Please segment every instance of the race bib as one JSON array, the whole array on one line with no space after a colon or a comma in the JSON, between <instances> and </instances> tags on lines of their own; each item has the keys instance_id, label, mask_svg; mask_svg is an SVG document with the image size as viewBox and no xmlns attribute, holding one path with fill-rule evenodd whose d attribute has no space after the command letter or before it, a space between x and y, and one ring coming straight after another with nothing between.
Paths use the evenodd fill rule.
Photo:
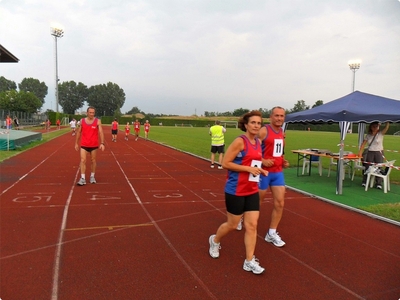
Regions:
<instances>
[{"instance_id":1,"label":"race bib","mask_svg":"<svg viewBox=\"0 0 400 300\"><path fill-rule=\"evenodd\" d=\"M283 139L275 139L274 142L274 147L272 156L275 157L281 157L283 155L283 151L284 141Z\"/></svg>"},{"instance_id":2,"label":"race bib","mask_svg":"<svg viewBox=\"0 0 400 300\"><path fill-rule=\"evenodd\" d=\"M254 175L250 173L249 175L249 179L248 180L252 182L259 182L260 176L261 175L254 176ZM258 160L252 160L251 165L251 167L256 167L261 168L262 164L262 162Z\"/></svg>"}]
</instances>

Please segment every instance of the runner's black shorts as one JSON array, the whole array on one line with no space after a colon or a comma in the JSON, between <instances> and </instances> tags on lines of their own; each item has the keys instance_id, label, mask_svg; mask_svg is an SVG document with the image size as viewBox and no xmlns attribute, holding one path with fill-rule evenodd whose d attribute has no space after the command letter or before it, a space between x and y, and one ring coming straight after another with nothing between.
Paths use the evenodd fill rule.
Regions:
<instances>
[{"instance_id":1,"label":"runner's black shorts","mask_svg":"<svg viewBox=\"0 0 400 300\"><path fill-rule=\"evenodd\" d=\"M242 215L244 212L249 211L259 211L260 207L259 194L258 192L255 193L250 195L244 196L238 196L226 193L225 194L225 200L226 208L228 212L234 215Z\"/></svg>"}]
</instances>

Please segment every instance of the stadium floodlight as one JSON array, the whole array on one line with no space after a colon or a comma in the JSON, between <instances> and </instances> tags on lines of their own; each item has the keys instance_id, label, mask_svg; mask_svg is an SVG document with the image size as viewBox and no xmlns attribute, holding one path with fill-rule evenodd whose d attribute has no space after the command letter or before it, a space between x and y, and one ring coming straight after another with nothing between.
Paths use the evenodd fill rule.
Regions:
<instances>
[{"instance_id":1,"label":"stadium floodlight","mask_svg":"<svg viewBox=\"0 0 400 300\"><path fill-rule=\"evenodd\" d=\"M56 110L57 114L59 111L59 107L58 88L58 80L59 82L58 73L58 63L57 44L57 39L63 37L64 33L64 30L60 28L55 27L51 27L51 35L54 36L55 42L55 88L56 106Z\"/></svg>"},{"instance_id":2,"label":"stadium floodlight","mask_svg":"<svg viewBox=\"0 0 400 300\"><path fill-rule=\"evenodd\" d=\"M360 68L361 62L361 60L352 60L348 62L348 64L350 68L350 69L353 73L353 83L352 90L354 93L355 87L355 75L356 71Z\"/></svg>"},{"instance_id":3,"label":"stadium floodlight","mask_svg":"<svg viewBox=\"0 0 400 300\"><path fill-rule=\"evenodd\" d=\"M360 68L361 62L361 60L350 60L348 63L349 66L351 71L353 72L353 79L352 92L356 91L355 90L355 75L356 71ZM349 131L351 134L352 130L352 123L350 123ZM360 130L360 126L359 124L359 128Z\"/></svg>"}]
</instances>

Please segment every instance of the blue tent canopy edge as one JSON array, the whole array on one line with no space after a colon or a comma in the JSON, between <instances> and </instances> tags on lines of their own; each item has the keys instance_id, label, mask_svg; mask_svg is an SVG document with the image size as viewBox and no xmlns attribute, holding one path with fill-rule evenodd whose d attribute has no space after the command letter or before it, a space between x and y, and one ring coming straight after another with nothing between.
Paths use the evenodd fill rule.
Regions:
<instances>
[{"instance_id":1,"label":"blue tent canopy edge","mask_svg":"<svg viewBox=\"0 0 400 300\"><path fill-rule=\"evenodd\" d=\"M285 119L285 123L307 123L311 124L332 123L344 122L365 123L370 123L375 121L382 122L388 122L395 123L400 122L400 101L375 95L364 93L359 91L355 91L345 96L305 111L288 114Z\"/></svg>"}]
</instances>

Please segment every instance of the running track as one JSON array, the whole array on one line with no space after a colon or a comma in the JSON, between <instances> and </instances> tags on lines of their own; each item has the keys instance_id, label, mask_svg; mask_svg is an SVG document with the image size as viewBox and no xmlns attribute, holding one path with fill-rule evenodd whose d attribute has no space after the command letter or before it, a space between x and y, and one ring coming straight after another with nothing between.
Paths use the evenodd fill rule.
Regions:
<instances>
[{"instance_id":1,"label":"running track","mask_svg":"<svg viewBox=\"0 0 400 300\"><path fill-rule=\"evenodd\" d=\"M225 219L223 189L226 171L209 168L209 162L143 139L124 141L120 132L118 143L106 142L106 150L98 155L97 185L77 186L79 155L74 149L74 137L67 134L3 162L0 166L1 242L0 264L1 270L0 298L4 300L17 299L249 299L400 299L400 231L399 227L287 190L284 216L279 229L287 245L283 248L277 248L265 242L263 236L268 226L272 205L269 193L263 201L256 254L267 272L257 276L242 270L244 255L243 232L233 232L223 240L220 259L211 259L208 254L208 238Z\"/></svg>"}]
</instances>

